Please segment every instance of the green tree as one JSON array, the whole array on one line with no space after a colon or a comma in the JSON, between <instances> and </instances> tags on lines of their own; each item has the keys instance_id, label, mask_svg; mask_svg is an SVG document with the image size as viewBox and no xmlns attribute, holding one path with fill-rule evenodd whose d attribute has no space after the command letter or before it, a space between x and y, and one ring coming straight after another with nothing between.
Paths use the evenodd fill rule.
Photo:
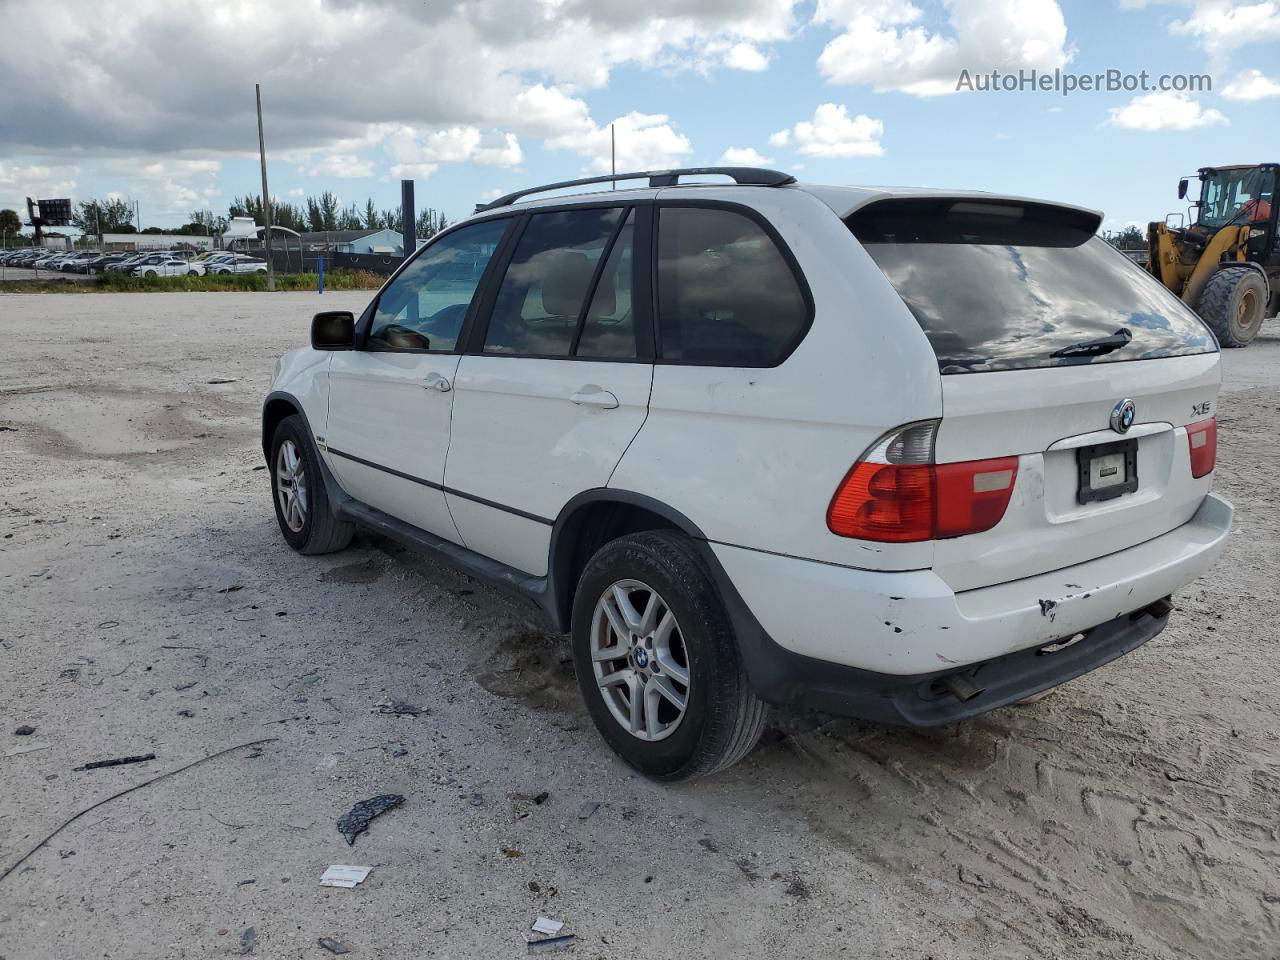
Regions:
<instances>
[{"instance_id":1,"label":"green tree","mask_svg":"<svg viewBox=\"0 0 1280 960\"><path fill-rule=\"evenodd\" d=\"M340 211L337 220L338 225L336 229L341 230L361 230L364 226L364 222L361 216L359 209L354 203Z\"/></svg>"},{"instance_id":2,"label":"green tree","mask_svg":"<svg viewBox=\"0 0 1280 960\"><path fill-rule=\"evenodd\" d=\"M418 240L429 239L449 225L449 221L443 213L431 207L427 207L419 211L416 221L416 236Z\"/></svg>"},{"instance_id":3,"label":"green tree","mask_svg":"<svg viewBox=\"0 0 1280 960\"><path fill-rule=\"evenodd\" d=\"M1131 224L1121 231L1103 231L1101 236L1105 241L1118 249L1127 250L1135 250L1144 249L1147 245L1146 237L1139 227Z\"/></svg>"},{"instance_id":4,"label":"green tree","mask_svg":"<svg viewBox=\"0 0 1280 960\"><path fill-rule=\"evenodd\" d=\"M81 201L72 213L72 224L85 234L133 232L133 209L130 204L120 198L113 198L105 201L93 200Z\"/></svg>"},{"instance_id":5,"label":"green tree","mask_svg":"<svg viewBox=\"0 0 1280 960\"><path fill-rule=\"evenodd\" d=\"M364 216L364 225L367 229L374 230L380 229L385 225L376 208L373 200L370 197L366 202Z\"/></svg>"},{"instance_id":6,"label":"green tree","mask_svg":"<svg viewBox=\"0 0 1280 960\"><path fill-rule=\"evenodd\" d=\"M0 235L5 235L7 239L15 235L20 231L22 224L20 216L15 210L9 209L0 210Z\"/></svg>"},{"instance_id":7,"label":"green tree","mask_svg":"<svg viewBox=\"0 0 1280 960\"><path fill-rule=\"evenodd\" d=\"M402 230L402 211L398 208L392 209L384 210L382 214L382 224L385 228L397 231L398 232Z\"/></svg>"},{"instance_id":8,"label":"green tree","mask_svg":"<svg viewBox=\"0 0 1280 960\"><path fill-rule=\"evenodd\" d=\"M271 202L272 224L294 230L305 229L306 215L300 208L274 197ZM258 226L265 225L261 195L250 195L234 197L228 209L231 217L251 217Z\"/></svg>"},{"instance_id":9,"label":"green tree","mask_svg":"<svg viewBox=\"0 0 1280 960\"><path fill-rule=\"evenodd\" d=\"M306 202L307 206L307 226L310 231L315 232L332 231L338 229L337 223L338 215L338 200L331 192L326 191L318 197L308 197Z\"/></svg>"}]
</instances>

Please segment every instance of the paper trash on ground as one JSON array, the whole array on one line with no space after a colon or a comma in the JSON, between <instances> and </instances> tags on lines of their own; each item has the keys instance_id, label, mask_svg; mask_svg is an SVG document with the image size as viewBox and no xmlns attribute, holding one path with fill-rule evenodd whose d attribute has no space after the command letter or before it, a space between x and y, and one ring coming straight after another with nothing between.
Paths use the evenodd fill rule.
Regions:
<instances>
[{"instance_id":1,"label":"paper trash on ground","mask_svg":"<svg viewBox=\"0 0 1280 960\"><path fill-rule=\"evenodd\" d=\"M549 935L553 935L558 934L564 924L561 922L545 917L539 916L532 926L533 932Z\"/></svg>"},{"instance_id":2,"label":"paper trash on ground","mask_svg":"<svg viewBox=\"0 0 1280 960\"><path fill-rule=\"evenodd\" d=\"M332 865L325 870L320 879L320 884L324 886L352 888L366 879L373 867L345 865Z\"/></svg>"}]
</instances>

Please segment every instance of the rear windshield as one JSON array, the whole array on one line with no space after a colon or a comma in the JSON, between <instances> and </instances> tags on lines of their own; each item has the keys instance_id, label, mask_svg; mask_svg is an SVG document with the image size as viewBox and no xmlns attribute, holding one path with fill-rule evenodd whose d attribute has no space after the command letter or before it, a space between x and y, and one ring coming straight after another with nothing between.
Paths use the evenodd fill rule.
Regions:
<instances>
[{"instance_id":1,"label":"rear windshield","mask_svg":"<svg viewBox=\"0 0 1280 960\"><path fill-rule=\"evenodd\" d=\"M879 201L855 213L848 224L925 331L943 373L963 373L1162 358L1217 351L1216 342L1200 319L1147 273L1094 234L1098 223L1093 215L1049 205L948 199Z\"/></svg>"}]
</instances>

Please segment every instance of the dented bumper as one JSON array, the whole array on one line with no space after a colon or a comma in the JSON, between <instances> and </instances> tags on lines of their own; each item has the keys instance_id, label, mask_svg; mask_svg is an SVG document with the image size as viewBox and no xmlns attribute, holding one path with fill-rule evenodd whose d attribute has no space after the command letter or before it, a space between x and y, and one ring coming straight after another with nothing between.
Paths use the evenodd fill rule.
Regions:
<instances>
[{"instance_id":1,"label":"dented bumper","mask_svg":"<svg viewBox=\"0 0 1280 960\"><path fill-rule=\"evenodd\" d=\"M819 677L837 667L850 667L849 683L861 674L900 679L905 686L949 673L972 672L974 667L1086 633L1098 649L1107 636L1115 657L1158 633L1167 618L1150 615L1129 619L1202 575L1222 551L1234 511L1227 500L1210 493L1189 522L1146 543L1052 572L994 586L955 593L931 570L890 573L860 570L715 544L709 545L724 574L722 589L730 595L748 671L760 695L777 702L799 702L798 689L809 685L807 661L816 665ZM1037 675L1042 690L1093 667L1071 673L1064 657L1061 680Z\"/></svg>"}]
</instances>

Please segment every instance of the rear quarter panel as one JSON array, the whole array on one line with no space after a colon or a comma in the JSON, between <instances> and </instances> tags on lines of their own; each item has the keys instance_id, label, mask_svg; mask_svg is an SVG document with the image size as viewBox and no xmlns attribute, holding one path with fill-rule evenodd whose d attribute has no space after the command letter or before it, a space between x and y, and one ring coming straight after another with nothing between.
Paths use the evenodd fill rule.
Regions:
<instances>
[{"instance_id":1,"label":"rear quarter panel","mask_svg":"<svg viewBox=\"0 0 1280 960\"><path fill-rule=\"evenodd\" d=\"M816 313L806 338L780 366L762 369L656 364L648 418L615 471L609 486L639 492L661 500L690 518L712 541L868 569L921 569L932 565L931 544L889 545L837 537L826 528L826 511L834 492L857 457L886 430L903 423L940 416L942 407L940 378L932 350L920 328L877 267L829 207L804 191L782 188L683 189L662 191L659 202L676 199L718 200L749 204L774 226L798 262L812 293Z\"/></svg>"}]
</instances>

